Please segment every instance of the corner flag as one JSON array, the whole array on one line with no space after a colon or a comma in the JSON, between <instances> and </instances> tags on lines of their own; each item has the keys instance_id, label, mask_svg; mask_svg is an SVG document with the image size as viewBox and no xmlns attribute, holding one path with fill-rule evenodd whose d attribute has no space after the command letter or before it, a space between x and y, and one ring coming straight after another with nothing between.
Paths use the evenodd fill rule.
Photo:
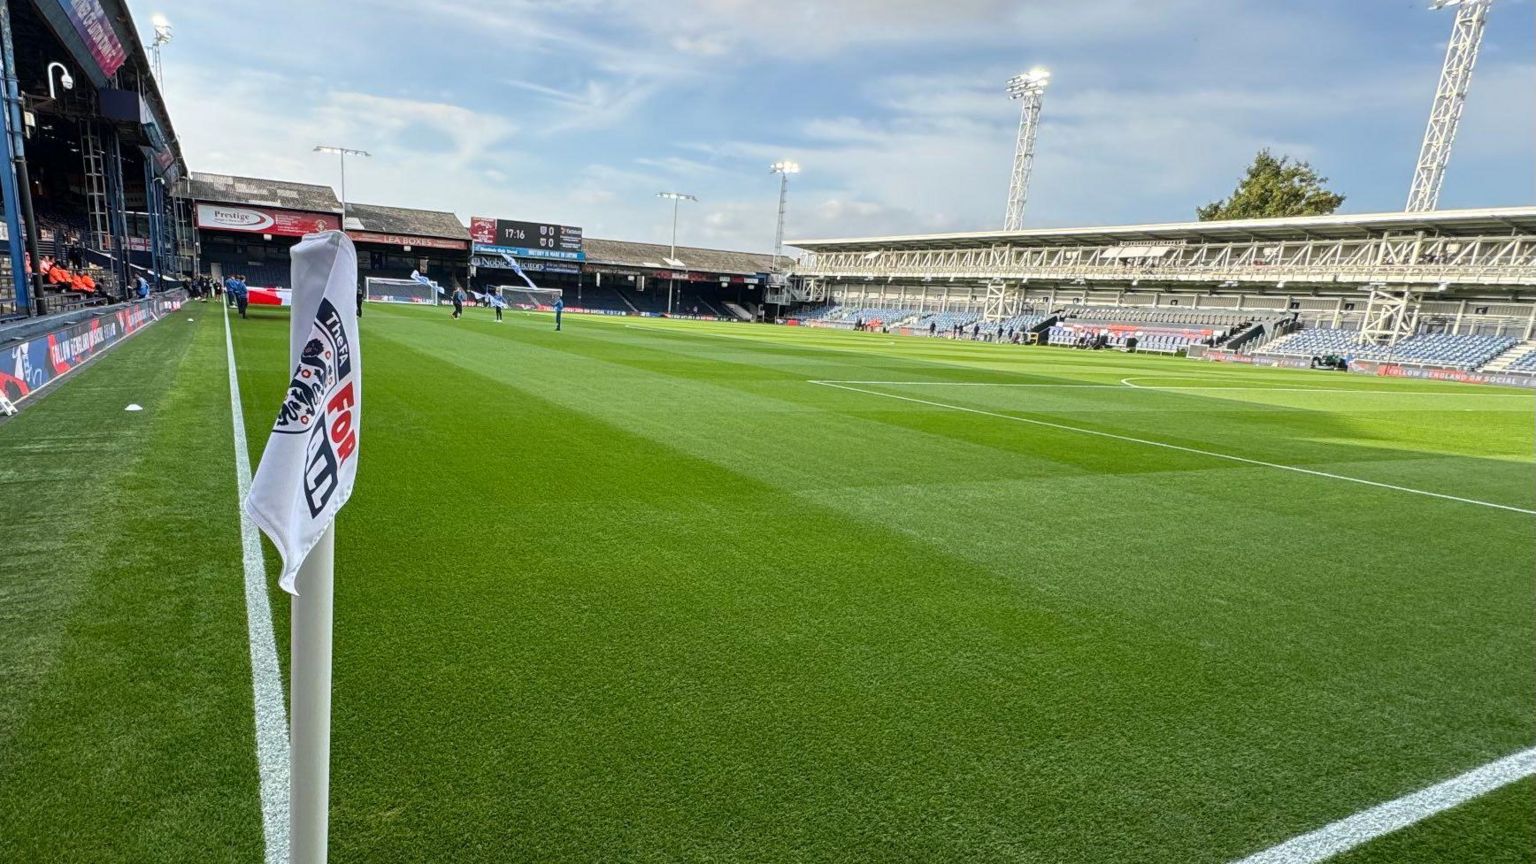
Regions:
<instances>
[{"instance_id":1,"label":"corner flag","mask_svg":"<svg viewBox=\"0 0 1536 864\"><path fill-rule=\"evenodd\" d=\"M289 848L286 860L292 864L326 864L328 853L328 804L333 628L335 516L351 495L358 461L361 405L361 375L357 315L357 261L354 243L338 230L307 235L291 251L292 312L290 334L291 381L244 506L256 524L270 537L283 559L279 584L291 597L289 781ZM296 580L303 585L303 597L296 591Z\"/></svg>"},{"instance_id":2,"label":"corner flag","mask_svg":"<svg viewBox=\"0 0 1536 864\"><path fill-rule=\"evenodd\" d=\"M279 584L287 593L298 594L295 579L301 565L351 495L357 466L361 404L361 373L355 305L357 270L356 251L351 240L338 230L308 235L291 250L293 294L289 360L293 375L243 507L278 549L283 563Z\"/></svg>"}]
</instances>

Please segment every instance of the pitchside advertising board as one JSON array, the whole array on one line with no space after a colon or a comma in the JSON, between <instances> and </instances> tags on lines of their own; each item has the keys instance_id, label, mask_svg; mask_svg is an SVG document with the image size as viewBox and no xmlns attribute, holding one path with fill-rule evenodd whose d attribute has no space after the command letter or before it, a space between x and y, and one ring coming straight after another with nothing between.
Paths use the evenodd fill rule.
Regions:
<instances>
[{"instance_id":1,"label":"pitchside advertising board","mask_svg":"<svg viewBox=\"0 0 1536 864\"><path fill-rule=\"evenodd\" d=\"M77 366L103 353L140 329L180 309L185 300L185 292L174 291L125 305L109 314L71 325L5 348L0 353L0 392L16 403L61 377Z\"/></svg>"},{"instance_id":2,"label":"pitchside advertising board","mask_svg":"<svg viewBox=\"0 0 1536 864\"><path fill-rule=\"evenodd\" d=\"M482 217L471 217L470 234L476 253L502 254L507 253L520 258L538 258L577 261L585 261L582 229L578 227Z\"/></svg>"},{"instance_id":3,"label":"pitchside advertising board","mask_svg":"<svg viewBox=\"0 0 1536 864\"><path fill-rule=\"evenodd\" d=\"M197 226L206 229L297 237L339 228L339 218L335 215L252 206L199 203L197 207Z\"/></svg>"}]
</instances>

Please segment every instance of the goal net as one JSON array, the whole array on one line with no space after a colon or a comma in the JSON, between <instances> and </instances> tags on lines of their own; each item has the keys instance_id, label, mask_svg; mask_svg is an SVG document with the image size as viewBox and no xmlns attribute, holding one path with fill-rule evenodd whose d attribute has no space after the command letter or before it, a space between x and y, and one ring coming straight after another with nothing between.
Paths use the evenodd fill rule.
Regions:
<instances>
[{"instance_id":1,"label":"goal net","mask_svg":"<svg viewBox=\"0 0 1536 864\"><path fill-rule=\"evenodd\" d=\"M375 277L368 277L365 281L365 298L371 302L409 303L434 305L438 302L437 291L433 286L410 279L399 279Z\"/></svg>"},{"instance_id":2,"label":"goal net","mask_svg":"<svg viewBox=\"0 0 1536 864\"><path fill-rule=\"evenodd\" d=\"M530 288L525 285L500 285L494 286L509 308L530 310L537 309L549 309L562 295L561 289L543 288Z\"/></svg>"}]
</instances>

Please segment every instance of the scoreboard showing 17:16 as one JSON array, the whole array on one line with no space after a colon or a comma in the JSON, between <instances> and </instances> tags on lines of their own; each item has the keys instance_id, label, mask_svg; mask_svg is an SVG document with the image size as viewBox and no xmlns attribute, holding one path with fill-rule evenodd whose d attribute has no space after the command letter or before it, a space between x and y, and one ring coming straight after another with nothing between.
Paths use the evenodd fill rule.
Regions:
<instances>
[{"instance_id":1,"label":"scoreboard showing 17:16","mask_svg":"<svg viewBox=\"0 0 1536 864\"><path fill-rule=\"evenodd\" d=\"M508 220L497 220L497 245L520 247L535 250L573 252L580 253L583 247L582 229L578 227Z\"/></svg>"}]
</instances>

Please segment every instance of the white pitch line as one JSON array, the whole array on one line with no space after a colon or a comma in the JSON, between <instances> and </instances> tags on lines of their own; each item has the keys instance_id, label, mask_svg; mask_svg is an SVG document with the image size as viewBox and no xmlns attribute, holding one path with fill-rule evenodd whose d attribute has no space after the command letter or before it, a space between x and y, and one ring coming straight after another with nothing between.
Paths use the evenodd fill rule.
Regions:
<instances>
[{"instance_id":1,"label":"white pitch line","mask_svg":"<svg viewBox=\"0 0 1536 864\"><path fill-rule=\"evenodd\" d=\"M286 864L288 859L289 769L288 722L276 649L263 558L257 528L242 507L250 488L252 475L227 307L224 316L233 429L244 570L244 583L252 674L256 748L265 845L265 864Z\"/></svg>"},{"instance_id":2,"label":"white pitch line","mask_svg":"<svg viewBox=\"0 0 1536 864\"><path fill-rule=\"evenodd\" d=\"M1235 862L1233 864L1316 864L1382 836L1399 830L1507 785L1536 774L1536 747L1511 755L1425 789L1371 808Z\"/></svg>"},{"instance_id":3,"label":"white pitch line","mask_svg":"<svg viewBox=\"0 0 1536 864\"><path fill-rule=\"evenodd\" d=\"M1364 479L1201 449L1013 415L905 396L823 381L810 381L822 386L991 417L1038 426L1216 458L1235 462L1365 485L1385 489L1530 515L1536 515L1534 510Z\"/></svg>"}]
</instances>

